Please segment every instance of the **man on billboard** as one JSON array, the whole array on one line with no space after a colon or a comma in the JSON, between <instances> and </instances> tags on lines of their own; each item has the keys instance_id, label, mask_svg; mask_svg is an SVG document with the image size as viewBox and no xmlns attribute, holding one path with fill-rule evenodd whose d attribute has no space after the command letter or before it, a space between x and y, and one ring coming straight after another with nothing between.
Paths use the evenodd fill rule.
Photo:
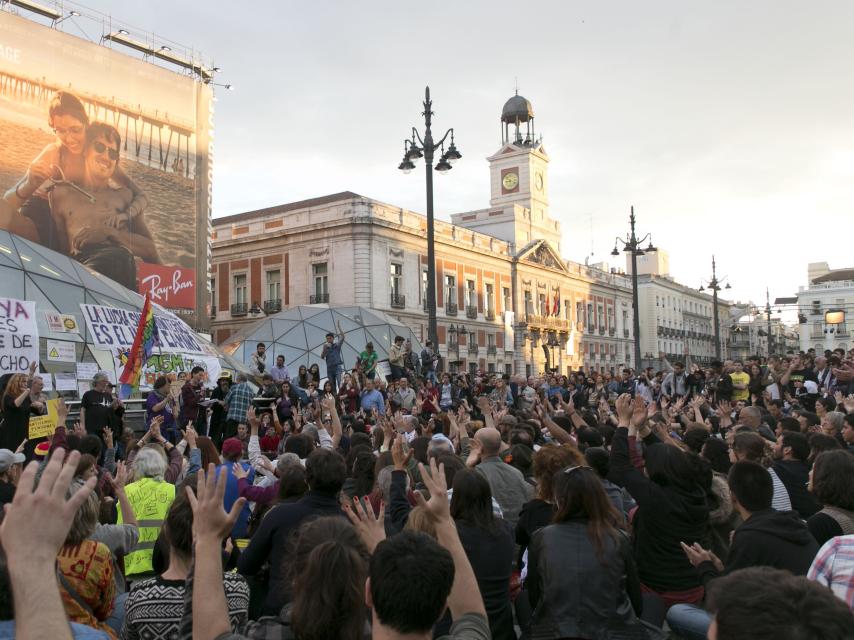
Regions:
<instances>
[{"instance_id":1,"label":"man on billboard","mask_svg":"<svg viewBox=\"0 0 854 640\"><path fill-rule=\"evenodd\" d=\"M117 130L109 124L95 122L87 128L84 155L85 185L91 196L91 200L79 190L63 183L57 183L50 192L50 208L52 217L65 238L71 257L131 289L136 289L136 266L134 258L138 257L147 262L159 264L160 260L154 241L141 213L132 219L127 209L134 198L132 190L115 180L119 162L120 136Z\"/></svg>"},{"instance_id":2,"label":"man on billboard","mask_svg":"<svg viewBox=\"0 0 854 640\"><path fill-rule=\"evenodd\" d=\"M24 177L6 192L0 204L0 228L6 229L62 253L69 254L71 249L65 242L65 236L58 227L49 205L49 191L56 182L84 187L87 180L84 154L90 122L84 104L73 94L66 91L58 91L51 100L48 109L48 124L56 135L56 140L45 147L31 163ZM146 208L148 201L147 197L130 178L118 167L112 179L129 189L134 194L126 212L131 219L136 218Z\"/></svg>"}]
</instances>

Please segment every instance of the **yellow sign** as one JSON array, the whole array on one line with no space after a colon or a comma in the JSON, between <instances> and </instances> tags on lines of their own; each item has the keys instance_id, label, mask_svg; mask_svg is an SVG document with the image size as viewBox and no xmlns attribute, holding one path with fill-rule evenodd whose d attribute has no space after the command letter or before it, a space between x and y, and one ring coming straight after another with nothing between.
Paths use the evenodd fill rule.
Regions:
<instances>
[{"instance_id":1,"label":"yellow sign","mask_svg":"<svg viewBox=\"0 0 854 640\"><path fill-rule=\"evenodd\" d=\"M42 416L31 416L29 423L29 440L37 439L45 437L49 437L54 434L59 418L57 409L58 399L47 400L47 414Z\"/></svg>"}]
</instances>

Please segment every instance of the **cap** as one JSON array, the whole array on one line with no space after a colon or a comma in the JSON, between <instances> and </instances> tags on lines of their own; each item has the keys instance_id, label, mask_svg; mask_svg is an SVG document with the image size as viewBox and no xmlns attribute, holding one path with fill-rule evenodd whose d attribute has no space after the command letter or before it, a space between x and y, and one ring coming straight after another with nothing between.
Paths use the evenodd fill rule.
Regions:
<instances>
[{"instance_id":1,"label":"cap","mask_svg":"<svg viewBox=\"0 0 854 640\"><path fill-rule=\"evenodd\" d=\"M242 453L243 449L242 444L240 440L232 437L227 439L223 442L222 449L222 455L234 455L240 453Z\"/></svg>"},{"instance_id":2,"label":"cap","mask_svg":"<svg viewBox=\"0 0 854 640\"><path fill-rule=\"evenodd\" d=\"M7 449L0 449L0 473L8 471L11 466L15 464L21 464L27 459L22 453L15 453Z\"/></svg>"}]
</instances>

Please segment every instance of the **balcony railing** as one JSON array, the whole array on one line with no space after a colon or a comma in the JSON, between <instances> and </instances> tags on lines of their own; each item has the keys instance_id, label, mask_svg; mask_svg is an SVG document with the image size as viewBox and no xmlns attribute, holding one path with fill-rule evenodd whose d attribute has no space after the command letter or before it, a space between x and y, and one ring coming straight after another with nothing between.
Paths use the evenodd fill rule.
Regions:
<instances>
[{"instance_id":1,"label":"balcony railing","mask_svg":"<svg viewBox=\"0 0 854 640\"><path fill-rule=\"evenodd\" d=\"M487 321L491 321L495 320L495 311L494 309L490 309L488 308L485 313L485 318Z\"/></svg>"},{"instance_id":2,"label":"balcony railing","mask_svg":"<svg viewBox=\"0 0 854 640\"><path fill-rule=\"evenodd\" d=\"M215 318L217 313L217 308L214 306L212 306L210 310L210 316L211 318Z\"/></svg>"},{"instance_id":3,"label":"balcony railing","mask_svg":"<svg viewBox=\"0 0 854 640\"><path fill-rule=\"evenodd\" d=\"M476 319L478 314L477 306L467 305L466 308L466 317L470 319Z\"/></svg>"},{"instance_id":4,"label":"balcony railing","mask_svg":"<svg viewBox=\"0 0 854 640\"><path fill-rule=\"evenodd\" d=\"M456 316L458 311L457 304L453 303L447 303L445 307L445 311L446 315L452 316Z\"/></svg>"},{"instance_id":5,"label":"balcony railing","mask_svg":"<svg viewBox=\"0 0 854 640\"><path fill-rule=\"evenodd\" d=\"M551 316L529 315L526 322L531 326L535 328L539 327L554 330L567 331L569 330L570 322L563 318Z\"/></svg>"},{"instance_id":6,"label":"balcony railing","mask_svg":"<svg viewBox=\"0 0 854 640\"><path fill-rule=\"evenodd\" d=\"M231 315L236 317L243 316L247 315L249 306L248 303L236 303L231 305L230 309Z\"/></svg>"},{"instance_id":7,"label":"balcony railing","mask_svg":"<svg viewBox=\"0 0 854 640\"><path fill-rule=\"evenodd\" d=\"M278 313L282 308L282 303L281 299L273 299L269 300L265 300L263 304L263 309L265 314L269 314Z\"/></svg>"},{"instance_id":8,"label":"balcony railing","mask_svg":"<svg viewBox=\"0 0 854 640\"><path fill-rule=\"evenodd\" d=\"M496 345L488 345L487 348L487 354L490 355L496 355L497 353L497 349Z\"/></svg>"},{"instance_id":9,"label":"balcony railing","mask_svg":"<svg viewBox=\"0 0 854 640\"><path fill-rule=\"evenodd\" d=\"M624 338L628 338L630 333L628 329L624 329L623 332L623 334Z\"/></svg>"},{"instance_id":10,"label":"balcony railing","mask_svg":"<svg viewBox=\"0 0 854 640\"><path fill-rule=\"evenodd\" d=\"M813 340L819 340L824 339L828 336L822 331L816 332L814 331L810 333L810 339Z\"/></svg>"},{"instance_id":11,"label":"balcony railing","mask_svg":"<svg viewBox=\"0 0 854 640\"><path fill-rule=\"evenodd\" d=\"M598 331L599 335L604 335L605 331L605 327L600 326L599 328L598 326Z\"/></svg>"},{"instance_id":12,"label":"balcony railing","mask_svg":"<svg viewBox=\"0 0 854 640\"><path fill-rule=\"evenodd\" d=\"M392 293L390 296L390 304L392 308L402 309L405 308L405 295L396 294Z\"/></svg>"},{"instance_id":13,"label":"balcony railing","mask_svg":"<svg viewBox=\"0 0 854 640\"><path fill-rule=\"evenodd\" d=\"M479 351L479 347L477 343L471 343L471 341L468 345L468 353L473 355L477 355Z\"/></svg>"},{"instance_id":14,"label":"balcony railing","mask_svg":"<svg viewBox=\"0 0 854 640\"><path fill-rule=\"evenodd\" d=\"M310 295L310 304L324 304L329 302L329 293L320 294Z\"/></svg>"},{"instance_id":15,"label":"balcony railing","mask_svg":"<svg viewBox=\"0 0 854 640\"><path fill-rule=\"evenodd\" d=\"M609 330L609 335L611 336L615 336L616 334L616 328L612 327L610 327Z\"/></svg>"}]
</instances>

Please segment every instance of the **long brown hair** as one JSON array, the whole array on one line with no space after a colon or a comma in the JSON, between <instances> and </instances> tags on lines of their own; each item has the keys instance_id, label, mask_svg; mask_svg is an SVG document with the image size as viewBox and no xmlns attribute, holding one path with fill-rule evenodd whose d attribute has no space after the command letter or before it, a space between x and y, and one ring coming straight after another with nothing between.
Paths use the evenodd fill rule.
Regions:
<instances>
[{"instance_id":1,"label":"long brown hair","mask_svg":"<svg viewBox=\"0 0 854 640\"><path fill-rule=\"evenodd\" d=\"M553 481L555 502L558 507L553 522L560 523L573 519L583 519L587 521L587 531L600 563L604 563L607 539L616 543L619 535L618 526L621 519L605 492L599 477L590 467L571 466L554 474Z\"/></svg>"},{"instance_id":2,"label":"long brown hair","mask_svg":"<svg viewBox=\"0 0 854 640\"><path fill-rule=\"evenodd\" d=\"M27 387L25 382L27 379L27 374L14 374L9 380L5 389L4 397L9 396L15 398L21 394Z\"/></svg>"},{"instance_id":3,"label":"long brown hair","mask_svg":"<svg viewBox=\"0 0 854 640\"><path fill-rule=\"evenodd\" d=\"M572 465L582 465L586 464L584 457L576 449L565 446L551 445L543 445L533 456L532 470L537 483L537 497L541 500L552 503L554 499L553 479L556 473Z\"/></svg>"},{"instance_id":4,"label":"long brown hair","mask_svg":"<svg viewBox=\"0 0 854 640\"><path fill-rule=\"evenodd\" d=\"M199 448L202 460L202 469L207 469L209 464L213 463L213 464L217 465L221 464L221 459L215 445L209 437L203 436L197 436L197 447Z\"/></svg>"},{"instance_id":5,"label":"long brown hair","mask_svg":"<svg viewBox=\"0 0 854 640\"><path fill-rule=\"evenodd\" d=\"M369 553L355 529L345 519L337 517L323 517L304 524L298 532L290 558L293 594L291 621L295 635L302 640L364 640L366 609L364 602L364 587L368 572Z\"/></svg>"}]
</instances>

